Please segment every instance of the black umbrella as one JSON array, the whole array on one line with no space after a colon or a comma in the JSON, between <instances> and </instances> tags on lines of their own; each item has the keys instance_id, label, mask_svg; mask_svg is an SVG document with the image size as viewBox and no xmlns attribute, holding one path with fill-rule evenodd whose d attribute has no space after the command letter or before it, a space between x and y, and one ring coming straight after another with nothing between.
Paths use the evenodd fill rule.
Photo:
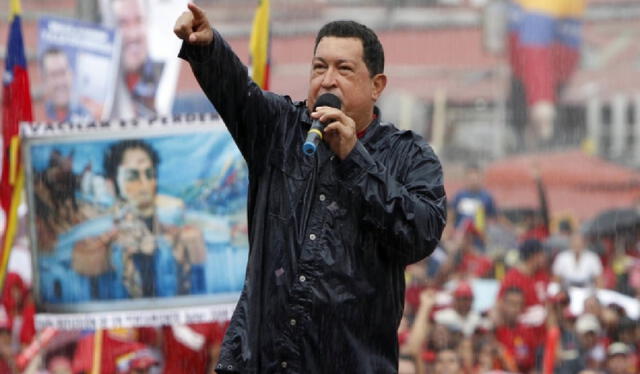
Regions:
<instances>
[{"instance_id":1,"label":"black umbrella","mask_svg":"<svg viewBox=\"0 0 640 374\"><path fill-rule=\"evenodd\" d=\"M640 214L636 209L628 208L617 208L604 211L599 214L587 223L586 231L587 235L596 235L617 234L627 230L630 230L640 225Z\"/></svg>"}]
</instances>

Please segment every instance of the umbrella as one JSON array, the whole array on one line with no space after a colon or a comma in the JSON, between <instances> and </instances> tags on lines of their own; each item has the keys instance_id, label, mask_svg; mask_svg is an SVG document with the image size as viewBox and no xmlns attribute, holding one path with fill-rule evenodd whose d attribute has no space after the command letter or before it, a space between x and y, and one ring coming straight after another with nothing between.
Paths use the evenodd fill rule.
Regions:
<instances>
[{"instance_id":1,"label":"umbrella","mask_svg":"<svg viewBox=\"0 0 640 374\"><path fill-rule=\"evenodd\" d=\"M626 230L629 230L640 226L640 214L636 209L628 208L618 208L616 209L609 209L599 214L587 223L586 228L586 233L589 235L597 235L616 234Z\"/></svg>"}]
</instances>

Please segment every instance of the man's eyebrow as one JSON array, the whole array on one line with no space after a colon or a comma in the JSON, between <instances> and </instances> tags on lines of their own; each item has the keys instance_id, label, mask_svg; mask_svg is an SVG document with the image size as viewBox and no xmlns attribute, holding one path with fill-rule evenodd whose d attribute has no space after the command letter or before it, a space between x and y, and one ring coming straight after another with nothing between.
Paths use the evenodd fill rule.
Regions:
<instances>
[{"instance_id":1,"label":"man's eyebrow","mask_svg":"<svg viewBox=\"0 0 640 374\"><path fill-rule=\"evenodd\" d=\"M339 64L344 63L356 63L356 60L350 59L338 59L334 60ZM327 64L327 62L324 58L316 56L312 59L315 61L318 61Z\"/></svg>"}]
</instances>

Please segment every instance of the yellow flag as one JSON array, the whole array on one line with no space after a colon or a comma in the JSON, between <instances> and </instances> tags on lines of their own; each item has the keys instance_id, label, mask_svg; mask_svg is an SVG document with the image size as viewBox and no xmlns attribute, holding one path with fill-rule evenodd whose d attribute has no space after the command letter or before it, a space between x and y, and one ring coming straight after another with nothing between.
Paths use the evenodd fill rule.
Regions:
<instances>
[{"instance_id":1,"label":"yellow flag","mask_svg":"<svg viewBox=\"0 0 640 374\"><path fill-rule=\"evenodd\" d=\"M269 77L270 63L269 59L270 27L270 4L269 0L260 0L255 15L250 40L249 50L250 54L251 74L252 79L263 89L267 91L269 84Z\"/></svg>"}]
</instances>

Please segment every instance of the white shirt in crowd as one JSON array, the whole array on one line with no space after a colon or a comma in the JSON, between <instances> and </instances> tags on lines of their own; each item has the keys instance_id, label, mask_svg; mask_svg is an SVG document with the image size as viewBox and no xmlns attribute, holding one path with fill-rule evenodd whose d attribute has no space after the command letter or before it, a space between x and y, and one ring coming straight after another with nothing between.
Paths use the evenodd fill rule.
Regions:
<instances>
[{"instance_id":1,"label":"white shirt in crowd","mask_svg":"<svg viewBox=\"0 0 640 374\"><path fill-rule=\"evenodd\" d=\"M588 287L594 286L597 279L603 272L602 264L600 259L596 254L589 250L583 250L577 259L575 252L571 250L564 250L558 254L553 264L552 269L553 275L557 276L563 284L571 286Z\"/></svg>"}]
</instances>

